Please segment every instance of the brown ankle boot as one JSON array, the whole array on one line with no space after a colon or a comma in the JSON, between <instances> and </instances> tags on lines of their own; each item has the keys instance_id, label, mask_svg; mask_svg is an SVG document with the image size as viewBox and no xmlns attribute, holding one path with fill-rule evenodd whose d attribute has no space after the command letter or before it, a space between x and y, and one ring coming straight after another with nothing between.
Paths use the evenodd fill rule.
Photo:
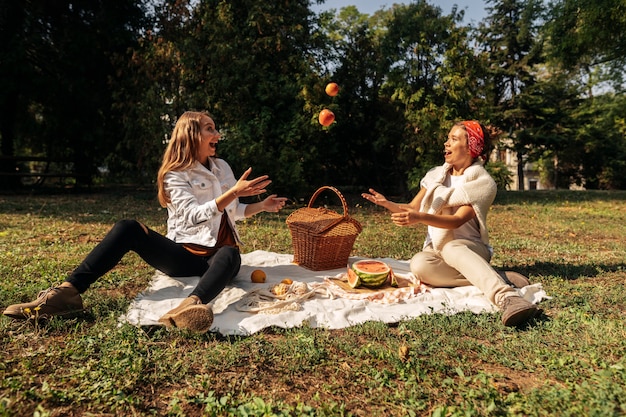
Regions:
<instances>
[{"instance_id":1,"label":"brown ankle boot","mask_svg":"<svg viewBox=\"0 0 626 417\"><path fill-rule=\"evenodd\" d=\"M516 295L505 298L500 302L499 306L502 312L502 322L505 326L514 327L522 324L533 318L538 312L538 307L519 296Z\"/></svg>"},{"instance_id":2,"label":"brown ankle boot","mask_svg":"<svg viewBox=\"0 0 626 417\"><path fill-rule=\"evenodd\" d=\"M82 299L76 288L67 282L63 284L40 292L36 300L26 303L10 305L4 310L3 314L14 319L19 319L23 320L32 319L36 320L49 318L53 316L70 317L84 310Z\"/></svg>"},{"instance_id":3,"label":"brown ankle boot","mask_svg":"<svg viewBox=\"0 0 626 417\"><path fill-rule=\"evenodd\" d=\"M210 306L202 303L200 299L194 296L191 296L182 301L180 305L164 314L158 321L167 327L175 327L189 330L201 333L207 332L211 327L213 320L213 313Z\"/></svg>"}]
</instances>

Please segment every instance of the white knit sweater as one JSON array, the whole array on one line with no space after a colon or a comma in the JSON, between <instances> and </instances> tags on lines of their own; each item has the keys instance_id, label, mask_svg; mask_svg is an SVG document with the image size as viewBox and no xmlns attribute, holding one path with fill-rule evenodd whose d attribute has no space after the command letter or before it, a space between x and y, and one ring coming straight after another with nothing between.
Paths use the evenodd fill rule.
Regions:
<instances>
[{"instance_id":1,"label":"white knit sweater","mask_svg":"<svg viewBox=\"0 0 626 417\"><path fill-rule=\"evenodd\" d=\"M452 214L451 208L466 205L472 205L479 223L481 239L485 245L489 245L488 231L486 225L487 213L496 196L497 188L495 181L484 168L480 162L476 162L465 170L464 175L466 183L455 188L446 187L444 184L447 174L453 167L447 163L430 170L421 181L421 186L427 190L421 204L420 211L432 214ZM431 237L434 251L440 252L443 246L454 238L453 229L431 228Z\"/></svg>"}]
</instances>

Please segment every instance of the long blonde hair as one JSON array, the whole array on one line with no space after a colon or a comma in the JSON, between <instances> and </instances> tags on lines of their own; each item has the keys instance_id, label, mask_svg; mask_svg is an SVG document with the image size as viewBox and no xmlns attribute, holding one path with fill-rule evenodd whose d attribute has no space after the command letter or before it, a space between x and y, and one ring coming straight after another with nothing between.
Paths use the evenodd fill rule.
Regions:
<instances>
[{"instance_id":1,"label":"long blonde hair","mask_svg":"<svg viewBox=\"0 0 626 417\"><path fill-rule=\"evenodd\" d=\"M163 156L162 163L158 172L157 179L158 195L159 203L165 208L170 201L170 196L166 194L164 183L164 178L167 173L171 171L178 171L183 170L189 167L195 162L201 139L201 119L206 116L211 117L207 112L201 112L189 111L182 114L177 121L166 149Z\"/></svg>"}]
</instances>

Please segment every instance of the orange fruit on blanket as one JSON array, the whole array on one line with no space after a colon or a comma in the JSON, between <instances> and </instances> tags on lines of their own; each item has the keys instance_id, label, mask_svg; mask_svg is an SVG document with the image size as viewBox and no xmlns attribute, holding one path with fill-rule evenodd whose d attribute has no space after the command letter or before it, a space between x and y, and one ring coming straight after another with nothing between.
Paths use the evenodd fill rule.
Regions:
<instances>
[{"instance_id":1,"label":"orange fruit on blanket","mask_svg":"<svg viewBox=\"0 0 626 417\"><path fill-rule=\"evenodd\" d=\"M320 112L319 117L319 123L324 126L329 126L334 122L335 118L335 116L333 112L327 109L324 109Z\"/></svg>"},{"instance_id":2,"label":"orange fruit on blanket","mask_svg":"<svg viewBox=\"0 0 626 417\"><path fill-rule=\"evenodd\" d=\"M290 288L290 285L285 284L283 283L279 283L281 284L274 285L271 289L270 291L274 294L278 296L286 295Z\"/></svg>"},{"instance_id":3,"label":"orange fruit on blanket","mask_svg":"<svg viewBox=\"0 0 626 417\"><path fill-rule=\"evenodd\" d=\"M254 270L251 274L251 281L255 283L263 283L265 282L267 277L264 271L257 269L258 270Z\"/></svg>"},{"instance_id":4,"label":"orange fruit on blanket","mask_svg":"<svg viewBox=\"0 0 626 417\"><path fill-rule=\"evenodd\" d=\"M293 280L289 278L286 278L282 280L281 283L285 284L290 285L293 283Z\"/></svg>"}]
</instances>

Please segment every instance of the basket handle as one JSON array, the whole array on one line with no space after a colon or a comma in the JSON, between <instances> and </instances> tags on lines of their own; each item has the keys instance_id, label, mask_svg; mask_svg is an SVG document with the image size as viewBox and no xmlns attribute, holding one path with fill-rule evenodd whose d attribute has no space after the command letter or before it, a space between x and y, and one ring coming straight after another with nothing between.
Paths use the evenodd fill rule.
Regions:
<instances>
[{"instance_id":1,"label":"basket handle","mask_svg":"<svg viewBox=\"0 0 626 417\"><path fill-rule=\"evenodd\" d=\"M325 190L330 190L336 193L339 198L340 198L343 208L344 214L344 218L345 218L349 217L348 212L348 208L347 203L345 199L341 193L340 194L339 190L334 187L330 186L322 186L313 194L309 202L308 207L311 208L315 199L317 198L319 194Z\"/></svg>"}]
</instances>

